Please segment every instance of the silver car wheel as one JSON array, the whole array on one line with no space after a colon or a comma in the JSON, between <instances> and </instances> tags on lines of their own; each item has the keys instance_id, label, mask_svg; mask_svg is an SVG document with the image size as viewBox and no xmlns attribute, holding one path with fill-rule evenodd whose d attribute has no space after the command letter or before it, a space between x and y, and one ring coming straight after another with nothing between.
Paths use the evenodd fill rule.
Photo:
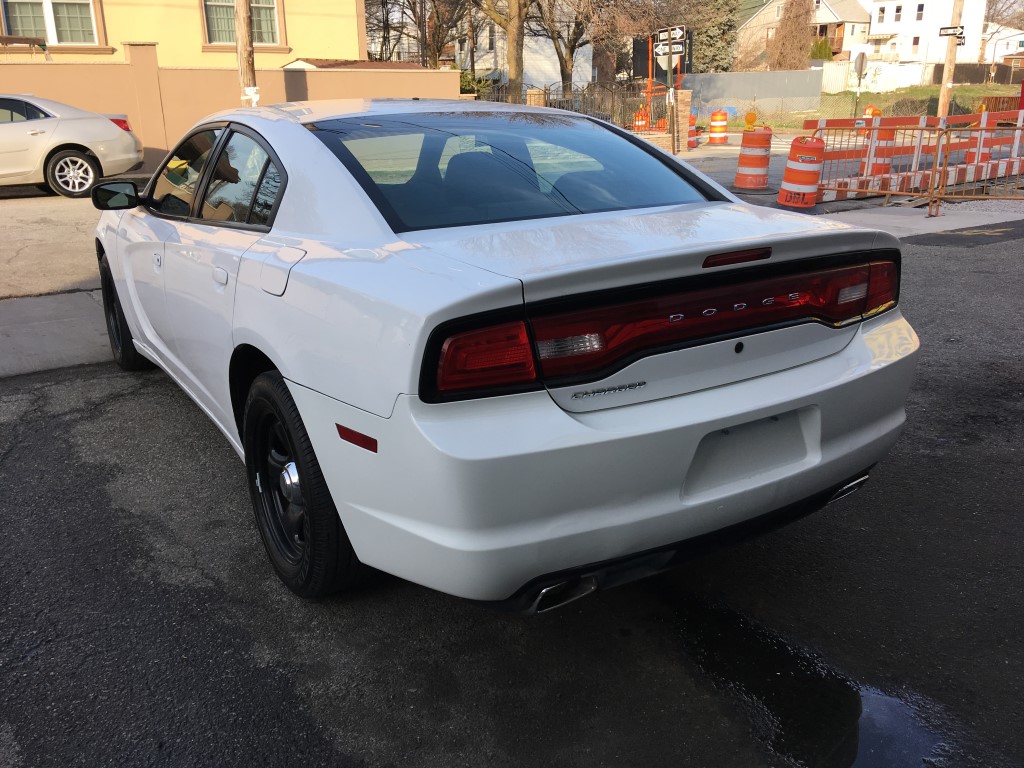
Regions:
<instances>
[{"instance_id":1,"label":"silver car wheel","mask_svg":"<svg viewBox=\"0 0 1024 768\"><path fill-rule=\"evenodd\" d=\"M74 193L81 193L90 187L94 181L94 170L88 162L78 157L65 157L58 162L54 168L54 176L58 184L65 189Z\"/></svg>"}]
</instances>

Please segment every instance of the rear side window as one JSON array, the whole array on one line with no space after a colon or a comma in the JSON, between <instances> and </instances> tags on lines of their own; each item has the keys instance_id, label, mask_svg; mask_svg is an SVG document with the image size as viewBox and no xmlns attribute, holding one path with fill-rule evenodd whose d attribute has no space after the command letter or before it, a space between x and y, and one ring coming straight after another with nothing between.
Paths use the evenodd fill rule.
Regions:
<instances>
[{"instance_id":1,"label":"rear side window","mask_svg":"<svg viewBox=\"0 0 1024 768\"><path fill-rule=\"evenodd\" d=\"M8 99L0 98L0 124L14 122L18 122L41 119L48 117L48 115L33 105L23 101L15 99Z\"/></svg>"},{"instance_id":2,"label":"rear side window","mask_svg":"<svg viewBox=\"0 0 1024 768\"><path fill-rule=\"evenodd\" d=\"M244 134L235 132L231 135L213 167L200 210L200 218L213 221L247 223L253 201L267 165L270 161L268 153L253 139Z\"/></svg>"},{"instance_id":3,"label":"rear side window","mask_svg":"<svg viewBox=\"0 0 1024 768\"><path fill-rule=\"evenodd\" d=\"M150 208L155 212L170 216L183 218L188 216L196 193L196 189L204 168L216 143L224 129L214 128L197 133L185 140L174 152L156 178L151 196Z\"/></svg>"},{"instance_id":4,"label":"rear side window","mask_svg":"<svg viewBox=\"0 0 1024 768\"><path fill-rule=\"evenodd\" d=\"M396 115L330 120L309 127L346 166L396 231L433 228L698 202L708 199L679 172L652 152L583 117L535 112L481 112Z\"/></svg>"}]
</instances>

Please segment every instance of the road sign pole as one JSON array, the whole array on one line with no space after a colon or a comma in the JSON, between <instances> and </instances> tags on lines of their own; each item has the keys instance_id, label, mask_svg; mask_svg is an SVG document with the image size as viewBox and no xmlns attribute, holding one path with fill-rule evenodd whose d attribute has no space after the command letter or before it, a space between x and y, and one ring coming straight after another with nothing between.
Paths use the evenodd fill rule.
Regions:
<instances>
[{"instance_id":1,"label":"road sign pole","mask_svg":"<svg viewBox=\"0 0 1024 768\"><path fill-rule=\"evenodd\" d=\"M947 42L947 48L937 111L937 117L943 118L948 115L956 60L957 40L956 36L949 36ZM961 21L964 4L964 0L954 0L951 23L952 27L958 27Z\"/></svg>"}]
</instances>

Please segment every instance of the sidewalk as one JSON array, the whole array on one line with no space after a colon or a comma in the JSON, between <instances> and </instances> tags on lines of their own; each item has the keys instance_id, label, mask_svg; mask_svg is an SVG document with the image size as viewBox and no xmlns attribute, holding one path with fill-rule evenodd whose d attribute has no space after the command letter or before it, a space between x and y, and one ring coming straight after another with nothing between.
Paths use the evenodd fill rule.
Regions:
<instances>
[{"instance_id":1,"label":"sidewalk","mask_svg":"<svg viewBox=\"0 0 1024 768\"><path fill-rule=\"evenodd\" d=\"M0 300L0 378L44 370L111 360L99 290L78 291ZM889 207L880 207L876 202L869 207L824 214L830 218L849 224L883 230L902 238L953 230L975 228L1024 219L1024 205L1004 205L973 203L945 206L940 217L928 218L924 209ZM766 205L774 203L774 195L749 198L750 202Z\"/></svg>"}]
</instances>

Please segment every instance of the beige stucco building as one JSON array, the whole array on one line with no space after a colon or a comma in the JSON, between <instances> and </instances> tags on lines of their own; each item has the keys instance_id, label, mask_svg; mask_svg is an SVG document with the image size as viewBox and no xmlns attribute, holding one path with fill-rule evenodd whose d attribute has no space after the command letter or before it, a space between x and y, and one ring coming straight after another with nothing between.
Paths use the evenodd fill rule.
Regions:
<instances>
[{"instance_id":1,"label":"beige stucco building","mask_svg":"<svg viewBox=\"0 0 1024 768\"><path fill-rule=\"evenodd\" d=\"M158 44L161 67L235 67L234 22L234 0L0 0L0 35L44 38L53 62L125 62L125 43L143 41ZM366 32L363 0L251 0L256 67L278 68L299 57L358 60L366 60ZM16 62L41 57L41 53L26 46L0 46L0 62Z\"/></svg>"}]
</instances>

